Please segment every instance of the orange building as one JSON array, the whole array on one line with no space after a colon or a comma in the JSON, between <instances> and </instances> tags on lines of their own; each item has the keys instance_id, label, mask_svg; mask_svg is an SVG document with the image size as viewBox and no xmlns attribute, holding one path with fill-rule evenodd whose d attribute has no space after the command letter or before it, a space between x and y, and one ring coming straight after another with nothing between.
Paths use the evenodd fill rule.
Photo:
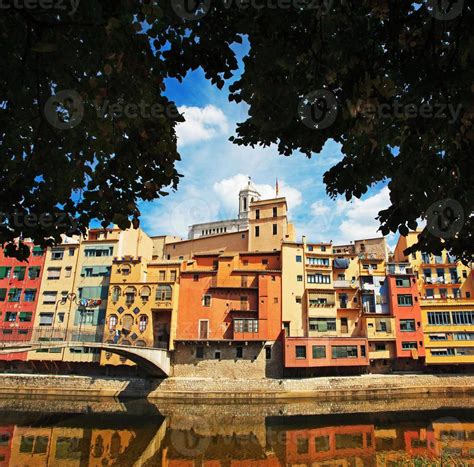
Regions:
<instances>
[{"instance_id":1,"label":"orange building","mask_svg":"<svg viewBox=\"0 0 474 467\"><path fill-rule=\"evenodd\" d=\"M178 316L176 340L176 350L174 354L174 375L204 375L211 376L216 372L221 376L225 373L229 375L240 374L245 371L258 377L267 375L281 364L281 355L277 341L281 333L281 260L279 250L268 252L248 252L219 254L213 253L202 253L194 256L194 260L187 263L181 273L179 297L180 311Z\"/></svg>"}]
</instances>

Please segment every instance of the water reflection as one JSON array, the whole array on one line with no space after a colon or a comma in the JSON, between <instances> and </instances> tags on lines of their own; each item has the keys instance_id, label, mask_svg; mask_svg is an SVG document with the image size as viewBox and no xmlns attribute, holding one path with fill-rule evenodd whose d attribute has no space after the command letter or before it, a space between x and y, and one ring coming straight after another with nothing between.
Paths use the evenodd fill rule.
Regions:
<instances>
[{"instance_id":1,"label":"water reflection","mask_svg":"<svg viewBox=\"0 0 474 467\"><path fill-rule=\"evenodd\" d=\"M0 427L0 466L115 466L224 467L262 466L269 467L284 465L299 466L388 466L411 465L474 465L474 413L470 410L448 409L443 411L364 414L251 417L242 417L238 407L234 406L235 414L228 413L222 419L203 416L199 419L187 414L184 406L167 416L154 412L150 414L117 413L80 415L31 413L0 413L0 420L9 422Z\"/></svg>"}]
</instances>

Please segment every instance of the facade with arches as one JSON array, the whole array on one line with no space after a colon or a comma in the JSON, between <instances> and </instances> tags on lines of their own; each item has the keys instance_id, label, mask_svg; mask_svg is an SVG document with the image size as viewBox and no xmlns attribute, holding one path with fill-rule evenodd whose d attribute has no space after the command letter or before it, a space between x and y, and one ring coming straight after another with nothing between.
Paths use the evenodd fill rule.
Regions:
<instances>
[{"instance_id":1,"label":"facade with arches","mask_svg":"<svg viewBox=\"0 0 474 467\"><path fill-rule=\"evenodd\" d=\"M143 258L129 256L115 259L112 265L110 286L105 321L104 342L125 345L144 347L158 347L173 350L176 331L176 323L178 307L179 281L181 262L165 261L149 261ZM101 365L131 365L134 364L123 357L106 352L102 352Z\"/></svg>"}]
</instances>

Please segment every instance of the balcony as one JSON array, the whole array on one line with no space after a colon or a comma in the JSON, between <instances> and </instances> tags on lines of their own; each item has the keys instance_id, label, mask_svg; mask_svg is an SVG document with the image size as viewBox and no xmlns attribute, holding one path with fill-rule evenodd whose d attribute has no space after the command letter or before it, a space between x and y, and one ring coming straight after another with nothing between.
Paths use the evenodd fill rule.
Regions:
<instances>
[{"instance_id":1,"label":"balcony","mask_svg":"<svg viewBox=\"0 0 474 467\"><path fill-rule=\"evenodd\" d=\"M235 340L245 341L248 340L266 340L261 337L260 330L260 320L256 319L240 318L234 318L233 321L233 333L232 338Z\"/></svg>"},{"instance_id":2,"label":"balcony","mask_svg":"<svg viewBox=\"0 0 474 467\"><path fill-rule=\"evenodd\" d=\"M333 282L334 288L345 289L357 289L358 287L358 285L356 281L342 280L336 280Z\"/></svg>"},{"instance_id":3,"label":"balcony","mask_svg":"<svg viewBox=\"0 0 474 467\"><path fill-rule=\"evenodd\" d=\"M409 263L389 263L387 266L387 270L388 274L393 275L413 275L414 271L412 267L411 267Z\"/></svg>"}]
</instances>

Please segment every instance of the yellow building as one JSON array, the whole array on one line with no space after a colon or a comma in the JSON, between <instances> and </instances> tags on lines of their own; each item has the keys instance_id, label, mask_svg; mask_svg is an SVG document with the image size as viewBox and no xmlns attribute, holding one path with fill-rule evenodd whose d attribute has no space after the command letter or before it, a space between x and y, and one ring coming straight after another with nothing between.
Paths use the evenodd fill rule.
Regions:
<instances>
[{"instance_id":1,"label":"yellow building","mask_svg":"<svg viewBox=\"0 0 474 467\"><path fill-rule=\"evenodd\" d=\"M286 198L275 198L273 199L254 201L250 203L249 222L249 236L248 251L265 251L280 250L283 241L294 241L295 234L293 225L288 222Z\"/></svg>"},{"instance_id":2,"label":"yellow building","mask_svg":"<svg viewBox=\"0 0 474 467\"><path fill-rule=\"evenodd\" d=\"M181 262L165 261L148 261L142 257L123 256L114 260L111 273L109 294L106 313L104 337L105 342L144 347L159 347L173 350L176 331L179 289L179 279ZM124 364L133 365L133 363L124 358L107 352L102 352L101 365L119 365Z\"/></svg>"},{"instance_id":3,"label":"yellow building","mask_svg":"<svg viewBox=\"0 0 474 467\"><path fill-rule=\"evenodd\" d=\"M74 292L74 283L76 279L77 266L79 259L79 252L80 238L64 238L61 244L53 248L47 248L44 269L39 293L38 306L34 324L35 332L32 340L51 341L64 341L66 337L66 329L71 319L72 301L67 299L69 293ZM65 349L52 349L50 350L33 351L28 353L28 360L57 361L63 360Z\"/></svg>"},{"instance_id":4,"label":"yellow building","mask_svg":"<svg viewBox=\"0 0 474 467\"><path fill-rule=\"evenodd\" d=\"M394 254L395 259L408 261L413 269L417 279L422 316L422 322L427 364L474 364L474 278L473 269L458 262L445 251L438 256L417 252L408 256L404 255L404 250L416 243L418 233L414 232L405 237L400 237Z\"/></svg>"}]
</instances>

